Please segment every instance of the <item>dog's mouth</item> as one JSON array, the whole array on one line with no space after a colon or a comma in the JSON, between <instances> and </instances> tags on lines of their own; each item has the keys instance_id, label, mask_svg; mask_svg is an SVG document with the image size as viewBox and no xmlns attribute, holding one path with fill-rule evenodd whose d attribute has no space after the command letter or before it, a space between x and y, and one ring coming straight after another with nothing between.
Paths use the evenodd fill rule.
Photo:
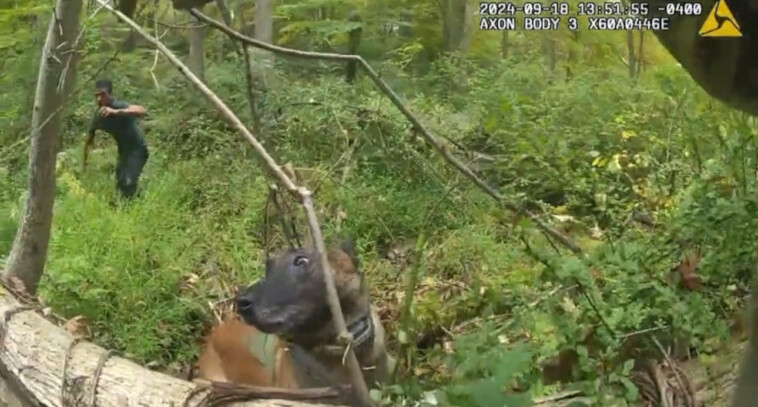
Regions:
<instances>
[{"instance_id":1,"label":"dog's mouth","mask_svg":"<svg viewBox=\"0 0 758 407\"><path fill-rule=\"evenodd\" d=\"M271 334L284 334L296 327L299 323L298 316L303 314L297 306L285 306L285 307L274 309L266 307L254 307L239 311L242 318L246 323L254 326L264 333Z\"/></svg>"}]
</instances>

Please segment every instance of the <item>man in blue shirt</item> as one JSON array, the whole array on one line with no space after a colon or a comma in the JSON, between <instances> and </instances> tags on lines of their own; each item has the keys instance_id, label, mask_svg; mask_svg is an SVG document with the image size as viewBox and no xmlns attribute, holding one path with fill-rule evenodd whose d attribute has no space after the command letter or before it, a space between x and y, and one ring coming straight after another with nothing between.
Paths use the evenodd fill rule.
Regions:
<instances>
[{"instance_id":1,"label":"man in blue shirt","mask_svg":"<svg viewBox=\"0 0 758 407\"><path fill-rule=\"evenodd\" d=\"M95 113L85 143L83 165L86 168L89 149L93 143L96 130L101 130L110 134L116 140L118 151L118 159L116 170L117 187L124 198L132 198L137 190L137 184L143 168L149 156L142 129L138 126L138 119L146 115L146 109L142 106L130 104L124 101L115 99L112 94L112 83L106 79L99 79L95 84L98 109Z\"/></svg>"}]
</instances>

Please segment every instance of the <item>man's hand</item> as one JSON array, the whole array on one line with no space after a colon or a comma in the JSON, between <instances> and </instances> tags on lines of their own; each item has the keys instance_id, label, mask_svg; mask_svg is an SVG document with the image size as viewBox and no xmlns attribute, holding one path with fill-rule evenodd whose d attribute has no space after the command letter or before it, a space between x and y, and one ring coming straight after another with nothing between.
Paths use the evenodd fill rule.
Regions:
<instances>
[{"instance_id":1,"label":"man's hand","mask_svg":"<svg viewBox=\"0 0 758 407\"><path fill-rule=\"evenodd\" d=\"M99 109L100 116L105 117L116 115L118 111L117 109L114 109L107 106L104 106Z\"/></svg>"}]
</instances>

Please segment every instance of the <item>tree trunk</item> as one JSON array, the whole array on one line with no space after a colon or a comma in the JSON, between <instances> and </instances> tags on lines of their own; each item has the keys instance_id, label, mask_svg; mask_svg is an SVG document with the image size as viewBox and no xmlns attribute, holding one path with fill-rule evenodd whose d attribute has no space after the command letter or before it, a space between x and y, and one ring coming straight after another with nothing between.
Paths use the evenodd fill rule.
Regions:
<instances>
[{"instance_id":1,"label":"tree trunk","mask_svg":"<svg viewBox=\"0 0 758 407\"><path fill-rule=\"evenodd\" d=\"M348 34L348 54L357 55L358 49L360 45L362 34L362 26L352 29ZM358 65L356 61L349 61L346 65L346 82L353 83L357 75ZM352 12L349 18L350 21L360 23L362 22L360 15L356 12Z\"/></svg>"},{"instance_id":2,"label":"tree trunk","mask_svg":"<svg viewBox=\"0 0 758 407\"><path fill-rule=\"evenodd\" d=\"M400 20L402 23L399 29L399 34L401 38L405 39L409 39L413 37L415 33L413 21L414 21L414 15L413 11L409 10L405 10L400 12Z\"/></svg>"},{"instance_id":3,"label":"tree trunk","mask_svg":"<svg viewBox=\"0 0 758 407\"><path fill-rule=\"evenodd\" d=\"M232 15L231 11L224 0L216 0L216 5L218 9L225 24L231 28L234 28ZM240 48L240 44L236 41L230 41L237 55L241 56L242 53Z\"/></svg>"},{"instance_id":4,"label":"tree trunk","mask_svg":"<svg viewBox=\"0 0 758 407\"><path fill-rule=\"evenodd\" d=\"M547 32L544 37L543 42L543 46L545 54L545 60L549 74L551 75L551 79L552 81L552 76L555 72L557 61L557 55L556 57L557 50L556 41L553 37L553 33Z\"/></svg>"},{"instance_id":5,"label":"tree trunk","mask_svg":"<svg viewBox=\"0 0 758 407\"><path fill-rule=\"evenodd\" d=\"M122 48L124 53L129 53L133 52L136 48L138 36L133 32L130 32L125 40Z\"/></svg>"},{"instance_id":6,"label":"tree trunk","mask_svg":"<svg viewBox=\"0 0 758 407\"><path fill-rule=\"evenodd\" d=\"M204 41L206 28L200 25L204 24L193 17L193 21L196 26L190 30L190 38L189 67L196 76L205 82L204 73Z\"/></svg>"},{"instance_id":7,"label":"tree trunk","mask_svg":"<svg viewBox=\"0 0 758 407\"><path fill-rule=\"evenodd\" d=\"M269 44L273 44L273 21L274 5L273 0L257 0L256 5L254 19L254 38L261 41ZM256 49L253 54L256 59L263 64L262 68L264 72L273 68L273 55L268 51Z\"/></svg>"},{"instance_id":8,"label":"tree trunk","mask_svg":"<svg viewBox=\"0 0 758 407\"><path fill-rule=\"evenodd\" d=\"M476 18L476 5L468 0L464 5L463 21L461 23L461 40L458 45L458 50L464 54L468 52L471 46L474 37L475 29L474 23Z\"/></svg>"},{"instance_id":9,"label":"tree trunk","mask_svg":"<svg viewBox=\"0 0 758 407\"><path fill-rule=\"evenodd\" d=\"M453 52L459 49L463 40L464 32L466 9L466 4L465 0L443 0L441 3L442 8L441 12L442 18L442 43L443 52Z\"/></svg>"},{"instance_id":10,"label":"tree trunk","mask_svg":"<svg viewBox=\"0 0 758 407\"><path fill-rule=\"evenodd\" d=\"M628 65L629 75L631 79L636 79L638 70L637 67L637 60L635 47L634 34L634 30L628 30L627 33Z\"/></svg>"},{"instance_id":11,"label":"tree trunk","mask_svg":"<svg viewBox=\"0 0 758 407\"><path fill-rule=\"evenodd\" d=\"M64 104L75 80L77 61L74 42L77 37L82 6L82 0L59 0L49 26L41 59L32 117L31 146L29 154L29 163L28 194L23 215L7 263L3 278L15 277L21 280L29 293L34 294L44 270L48 249L51 230L56 187L55 178L55 165L62 114L58 111Z\"/></svg>"},{"instance_id":12,"label":"tree trunk","mask_svg":"<svg viewBox=\"0 0 758 407\"><path fill-rule=\"evenodd\" d=\"M644 50L644 38L645 36L644 31L640 31L639 42L639 46L637 54L637 62L638 60L637 69L637 74L639 78L640 73L643 72L646 67L645 65Z\"/></svg>"},{"instance_id":13,"label":"tree trunk","mask_svg":"<svg viewBox=\"0 0 758 407\"><path fill-rule=\"evenodd\" d=\"M246 68L251 77L255 96L255 105L250 105L254 110L254 121L255 130L259 132L261 128L260 117L260 111L265 105L265 92L272 87L274 60L274 55L268 51L256 48L251 49L244 45L246 56ZM274 5L273 0L257 0L256 3L254 19L254 30L253 37L258 40L271 44L273 43L273 25Z\"/></svg>"},{"instance_id":14,"label":"tree trunk","mask_svg":"<svg viewBox=\"0 0 758 407\"><path fill-rule=\"evenodd\" d=\"M570 33L571 39L568 45L568 54L566 66L566 81L570 81L573 77L573 70L574 66L578 63L578 50L580 46L579 41L579 30L571 30Z\"/></svg>"},{"instance_id":15,"label":"tree trunk","mask_svg":"<svg viewBox=\"0 0 758 407\"><path fill-rule=\"evenodd\" d=\"M508 59L509 55L510 47L509 36L510 30L503 30L502 32L501 45L501 55L502 59Z\"/></svg>"}]
</instances>

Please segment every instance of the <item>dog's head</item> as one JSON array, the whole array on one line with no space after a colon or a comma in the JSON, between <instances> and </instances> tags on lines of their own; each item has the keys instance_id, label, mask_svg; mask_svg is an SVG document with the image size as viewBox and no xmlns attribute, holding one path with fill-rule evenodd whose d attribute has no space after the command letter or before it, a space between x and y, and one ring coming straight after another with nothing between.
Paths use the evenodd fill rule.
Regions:
<instances>
[{"instance_id":1,"label":"dog's head","mask_svg":"<svg viewBox=\"0 0 758 407\"><path fill-rule=\"evenodd\" d=\"M240 293L237 298L238 311L245 322L254 326L263 332L278 335L288 340L306 346L316 345L336 336L331 319L323 271L319 260L312 249L293 249L267 260L265 270L265 277ZM345 240L338 247L328 251L327 257L334 274L335 283L343 313L348 324L366 315L370 308L368 291L358 270L359 263L354 240Z\"/></svg>"}]
</instances>

